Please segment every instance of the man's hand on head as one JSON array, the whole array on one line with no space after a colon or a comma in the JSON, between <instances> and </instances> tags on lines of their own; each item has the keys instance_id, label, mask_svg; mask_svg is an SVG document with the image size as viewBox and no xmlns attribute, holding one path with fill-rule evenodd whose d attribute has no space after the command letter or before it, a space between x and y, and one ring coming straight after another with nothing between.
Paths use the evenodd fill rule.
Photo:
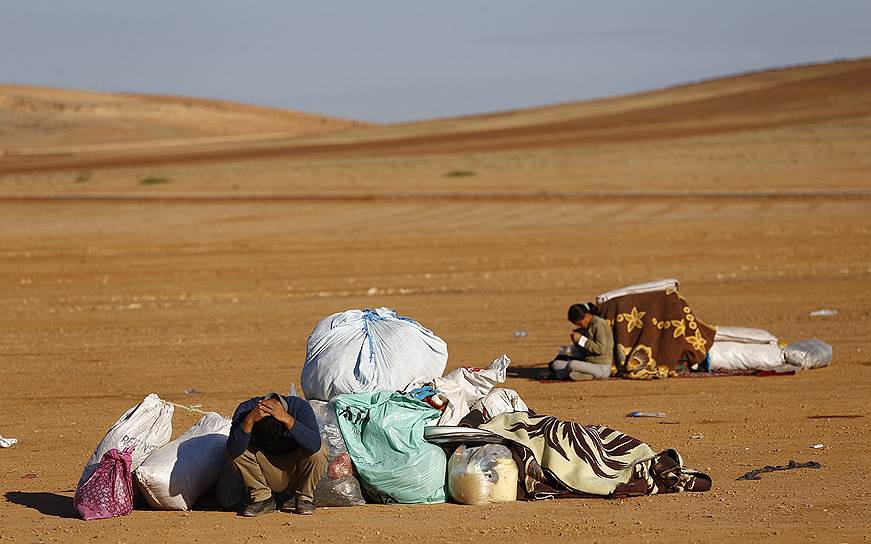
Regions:
<instances>
[{"instance_id":1,"label":"man's hand on head","mask_svg":"<svg viewBox=\"0 0 871 544\"><path fill-rule=\"evenodd\" d=\"M264 411L258 406L248 412L248 413L242 421L241 425L244 432L249 433L251 432L255 423L268 416L269 414Z\"/></svg>"},{"instance_id":2,"label":"man's hand on head","mask_svg":"<svg viewBox=\"0 0 871 544\"><path fill-rule=\"evenodd\" d=\"M288 414L278 399L274 398L262 399L258 404L258 409L282 423L289 429L294 425L294 418Z\"/></svg>"}]
</instances>

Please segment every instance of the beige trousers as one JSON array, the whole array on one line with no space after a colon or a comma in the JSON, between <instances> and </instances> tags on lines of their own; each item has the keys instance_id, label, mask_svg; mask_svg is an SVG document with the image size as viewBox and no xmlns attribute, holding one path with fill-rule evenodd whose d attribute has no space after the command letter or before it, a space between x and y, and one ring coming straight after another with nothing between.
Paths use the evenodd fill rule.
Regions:
<instances>
[{"instance_id":1,"label":"beige trousers","mask_svg":"<svg viewBox=\"0 0 871 544\"><path fill-rule=\"evenodd\" d=\"M253 443L238 457L231 460L239 473L248 490L252 501L262 501L270 498L274 492L284 492L306 500L313 500L315 486L326 471L328 464L328 451L326 442L322 441L321 449L313 453L303 448L287 453L271 453L260 450Z\"/></svg>"}]
</instances>

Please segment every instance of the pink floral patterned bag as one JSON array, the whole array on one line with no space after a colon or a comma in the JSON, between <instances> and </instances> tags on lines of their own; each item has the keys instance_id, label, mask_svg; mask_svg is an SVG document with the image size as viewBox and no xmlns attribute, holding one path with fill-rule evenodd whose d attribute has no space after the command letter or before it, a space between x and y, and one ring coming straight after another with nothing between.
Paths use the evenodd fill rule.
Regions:
<instances>
[{"instance_id":1,"label":"pink floral patterned bag","mask_svg":"<svg viewBox=\"0 0 871 544\"><path fill-rule=\"evenodd\" d=\"M121 451L114 448L105 453L96 469L86 482L77 489L74 499L74 508L84 520L102 519L127 515L132 511L133 497L132 476L131 472L133 447L129 447Z\"/></svg>"}]
</instances>

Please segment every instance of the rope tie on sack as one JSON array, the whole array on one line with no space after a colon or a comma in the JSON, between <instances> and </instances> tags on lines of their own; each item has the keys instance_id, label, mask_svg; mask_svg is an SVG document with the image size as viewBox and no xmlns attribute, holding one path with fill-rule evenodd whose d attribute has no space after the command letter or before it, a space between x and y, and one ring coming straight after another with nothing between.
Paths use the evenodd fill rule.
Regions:
<instances>
[{"instance_id":1,"label":"rope tie on sack","mask_svg":"<svg viewBox=\"0 0 871 544\"><path fill-rule=\"evenodd\" d=\"M198 404L194 405L185 405L161 399L162 402L169 405L189 411L194 413L205 414L213 413L212 412L208 412L200 409L201 405Z\"/></svg>"}]
</instances>

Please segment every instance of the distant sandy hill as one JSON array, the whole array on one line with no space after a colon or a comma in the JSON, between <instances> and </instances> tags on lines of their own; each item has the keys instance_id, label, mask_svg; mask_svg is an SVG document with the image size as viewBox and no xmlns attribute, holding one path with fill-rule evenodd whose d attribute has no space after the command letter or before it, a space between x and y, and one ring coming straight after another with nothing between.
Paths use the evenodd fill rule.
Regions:
<instances>
[{"instance_id":1,"label":"distant sandy hill","mask_svg":"<svg viewBox=\"0 0 871 544\"><path fill-rule=\"evenodd\" d=\"M267 159L338 158L435 155L518 150L584 148L589 146L672 141L695 137L806 127L824 123L849 123L853 128L839 128L858 148L871 143L871 58L761 71L618 97L488 114L399 124L370 126L355 122L213 101L128 95L109 95L17 87L0 87L0 151L0 173ZM129 143L110 145L89 145L120 141Z\"/></svg>"},{"instance_id":2,"label":"distant sandy hill","mask_svg":"<svg viewBox=\"0 0 871 544\"><path fill-rule=\"evenodd\" d=\"M367 123L311 114L223 101L194 98L137 94L105 93L50 88L0 84L0 149L63 147L150 141L183 140L191 138L214 138L259 135L279 133L285 136L296 136L363 126Z\"/></svg>"},{"instance_id":3,"label":"distant sandy hill","mask_svg":"<svg viewBox=\"0 0 871 544\"><path fill-rule=\"evenodd\" d=\"M859 60L810 65L760 71L617 97L470 116L442 119L381 127L359 133L361 144L374 150L389 143L397 151L407 152L490 151L523 148L561 147L589 144L611 143L693 136L804 123L871 116L871 57ZM323 140L345 139L343 133Z\"/></svg>"}]
</instances>

